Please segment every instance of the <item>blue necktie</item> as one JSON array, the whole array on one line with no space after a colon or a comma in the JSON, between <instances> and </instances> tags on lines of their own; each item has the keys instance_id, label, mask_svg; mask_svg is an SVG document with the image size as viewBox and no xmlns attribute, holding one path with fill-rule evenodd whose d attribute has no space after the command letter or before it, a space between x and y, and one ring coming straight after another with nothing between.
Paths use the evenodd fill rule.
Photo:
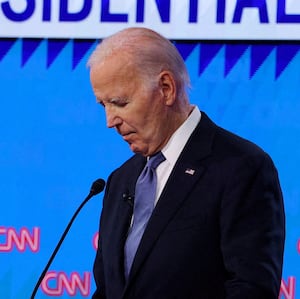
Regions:
<instances>
[{"instance_id":1,"label":"blue necktie","mask_svg":"<svg viewBox=\"0 0 300 299\"><path fill-rule=\"evenodd\" d=\"M136 183L135 193L135 197L133 215L133 222L126 241L124 251L124 256L125 276L128 277L134 257L143 234L146 226L151 215L154 207L154 201L156 194L157 178L156 173L156 169L160 163L166 159L161 152L159 152L153 156L151 156L142 172L139 177Z\"/></svg>"}]
</instances>

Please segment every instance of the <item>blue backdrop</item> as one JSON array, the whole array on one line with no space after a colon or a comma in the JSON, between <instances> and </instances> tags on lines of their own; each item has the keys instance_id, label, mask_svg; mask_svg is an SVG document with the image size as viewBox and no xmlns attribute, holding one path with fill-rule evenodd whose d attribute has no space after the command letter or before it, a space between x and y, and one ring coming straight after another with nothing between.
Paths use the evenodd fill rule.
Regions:
<instances>
[{"instance_id":1,"label":"blue backdrop","mask_svg":"<svg viewBox=\"0 0 300 299\"><path fill-rule=\"evenodd\" d=\"M88 192L92 181L99 177L107 179L109 173L131 155L129 148L114 131L106 128L104 111L95 101L89 82L89 73L85 62L98 41L94 40L10 39L0 39L0 84L1 88L0 115L0 168L1 172L0 189L1 198L0 221L0 298L10 299L29 298L37 280L70 218ZM176 45L186 62L192 79L191 102L197 104L218 124L257 143L271 155L278 169L284 196L287 221L287 233L283 277L280 299L300 298L297 289L297 281L300 277L300 225L299 179L300 153L299 148L300 140L300 43L217 43L176 41ZM91 272L95 251L95 242L102 202L102 194L89 201L76 220L52 265L46 279L37 294L36 298L46 298L50 296L62 298L89 298L95 288Z\"/></svg>"}]
</instances>

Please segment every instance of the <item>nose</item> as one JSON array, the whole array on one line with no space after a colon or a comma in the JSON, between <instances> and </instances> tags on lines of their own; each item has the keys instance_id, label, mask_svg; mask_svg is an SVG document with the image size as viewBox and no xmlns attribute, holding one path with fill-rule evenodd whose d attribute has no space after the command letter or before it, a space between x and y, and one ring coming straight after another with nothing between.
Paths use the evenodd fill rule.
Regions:
<instances>
[{"instance_id":1,"label":"nose","mask_svg":"<svg viewBox=\"0 0 300 299\"><path fill-rule=\"evenodd\" d=\"M107 127L110 128L116 127L122 123L122 120L114 110L116 110L113 108L108 106L108 105L105 107L106 119Z\"/></svg>"}]
</instances>

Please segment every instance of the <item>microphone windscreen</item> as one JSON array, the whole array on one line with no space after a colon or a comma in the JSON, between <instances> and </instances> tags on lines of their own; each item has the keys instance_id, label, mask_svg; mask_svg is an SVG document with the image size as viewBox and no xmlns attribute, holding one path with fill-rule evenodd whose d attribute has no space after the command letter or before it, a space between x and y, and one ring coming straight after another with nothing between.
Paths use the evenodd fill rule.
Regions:
<instances>
[{"instance_id":1,"label":"microphone windscreen","mask_svg":"<svg viewBox=\"0 0 300 299\"><path fill-rule=\"evenodd\" d=\"M105 181L102 179L100 178L93 182L93 183L91 187L90 192L91 194L95 195L99 193L104 190L105 185Z\"/></svg>"}]
</instances>

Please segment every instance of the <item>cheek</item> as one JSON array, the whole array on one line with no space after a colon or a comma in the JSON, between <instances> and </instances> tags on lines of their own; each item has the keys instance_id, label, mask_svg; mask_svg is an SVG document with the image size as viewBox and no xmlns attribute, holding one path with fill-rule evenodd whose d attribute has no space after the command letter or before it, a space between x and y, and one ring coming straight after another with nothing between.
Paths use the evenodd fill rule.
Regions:
<instances>
[{"instance_id":1,"label":"cheek","mask_svg":"<svg viewBox=\"0 0 300 299\"><path fill-rule=\"evenodd\" d=\"M123 119L126 124L135 131L141 133L142 133L147 130L147 129L151 123L151 120L148 114L148 111L146 111L142 109L132 109L132 111L131 111L125 115Z\"/></svg>"},{"instance_id":2,"label":"cheek","mask_svg":"<svg viewBox=\"0 0 300 299\"><path fill-rule=\"evenodd\" d=\"M149 101L149 97L144 95L139 97L140 101L135 103L135 106L132 107L131 112L127 114L128 118L124 119L128 125L135 129L139 136L147 139L148 140L153 138L157 131L161 129L160 121L162 118L162 108L159 102L159 99L153 95L150 95L151 101Z\"/></svg>"}]
</instances>

